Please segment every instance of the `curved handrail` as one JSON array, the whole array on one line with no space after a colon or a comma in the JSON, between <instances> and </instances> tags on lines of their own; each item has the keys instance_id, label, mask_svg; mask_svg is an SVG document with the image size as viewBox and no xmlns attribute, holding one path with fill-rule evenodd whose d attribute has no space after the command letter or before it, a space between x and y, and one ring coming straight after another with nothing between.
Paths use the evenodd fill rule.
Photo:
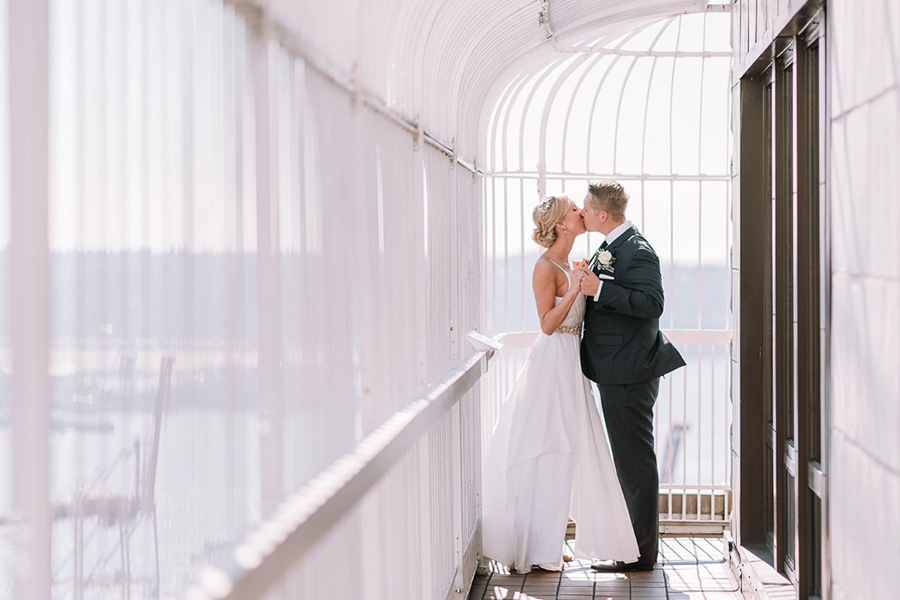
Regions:
<instances>
[{"instance_id":1,"label":"curved handrail","mask_svg":"<svg viewBox=\"0 0 900 600\"><path fill-rule=\"evenodd\" d=\"M249 533L243 542L235 547L226 563L204 569L198 577L198 583L188 590L187 597L191 600L235 600L260 598L268 588L277 583L288 570L328 532L403 455L426 432L481 378L493 353L492 349L483 349L472 354L460 365L452 370L423 396L392 415L388 420L358 443L353 450L343 455L282 502L273 514Z\"/></svg>"}]
</instances>

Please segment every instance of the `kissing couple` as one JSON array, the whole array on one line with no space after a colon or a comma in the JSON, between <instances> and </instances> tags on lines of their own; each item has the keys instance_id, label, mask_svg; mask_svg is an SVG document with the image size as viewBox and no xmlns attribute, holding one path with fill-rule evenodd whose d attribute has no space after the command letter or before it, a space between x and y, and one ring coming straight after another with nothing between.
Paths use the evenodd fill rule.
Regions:
<instances>
[{"instance_id":1,"label":"kissing couple","mask_svg":"<svg viewBox=\"0 0 900 600\"><path fill-rule=\"evenodd\" d=\"M483 476L483 555L525 574L535 567L559 571L570 557L563 554L568 519L575 522L574 556L593 561L594 570L622 572L653 569L657 558L659 484L653 432L653 412L661 376L685 365L683 358L658 329L664 303L659 260L653 248L625 216L629 196L617 181L590 183L582 209L566 196L550 196L533 209L534 241L546 249L534 267L532 284L542 331L503 406L488 449ZM568 261L576 237L587 231L601 232L607 238L589 260ZM591 380L599 386L602 414L592 394Z\"/></svg>"}]
</instances>

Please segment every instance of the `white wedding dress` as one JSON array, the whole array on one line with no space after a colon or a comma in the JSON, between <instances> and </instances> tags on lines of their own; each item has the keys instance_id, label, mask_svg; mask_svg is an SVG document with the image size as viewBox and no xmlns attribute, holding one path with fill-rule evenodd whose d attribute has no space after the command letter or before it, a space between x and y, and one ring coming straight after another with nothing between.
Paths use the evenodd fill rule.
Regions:
<instances>
[{"instance_id":1,"label":"white wedding dress","mask_svg":"<svg viewBox=\"0 0 900 600\"><path fill-rule=\"evenodd\" d=\"M533 565L553 565L560 569L567 522L570 517L576 524L575 557L589 559L612 559L633 563L639 554L628 511L617 477L601 415L591 391L590 381L582 375L579 346L580 335L557 331L550 335L540 333L503 406L484 462L483 477L483 555L521 572L529 572ZM585 297L579 294L561 326L580 330L585 308ZM560 267L571 284L570 275Z\"/></svg>"}]
</instances>

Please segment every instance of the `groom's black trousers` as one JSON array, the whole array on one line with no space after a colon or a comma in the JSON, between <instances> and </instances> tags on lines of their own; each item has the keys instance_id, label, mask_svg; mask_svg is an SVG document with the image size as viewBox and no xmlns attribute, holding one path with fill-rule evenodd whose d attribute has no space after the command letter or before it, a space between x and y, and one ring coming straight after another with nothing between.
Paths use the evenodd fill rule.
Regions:
<instances>
[{"instance_id":1,"label":"groom's black trousers","mask_svg":"<svg viewBox=\"0 0 900 600\"><path fill-rule=\"evenodd\" d=\"M653 409L659 390L659 377L644 383L617 385L598 385L611 447L619 481L628 507L640 553L638 564L653 565L656 561L658 546L658 511L659 481L653 431Z\"/></svg>"}]
</instances>

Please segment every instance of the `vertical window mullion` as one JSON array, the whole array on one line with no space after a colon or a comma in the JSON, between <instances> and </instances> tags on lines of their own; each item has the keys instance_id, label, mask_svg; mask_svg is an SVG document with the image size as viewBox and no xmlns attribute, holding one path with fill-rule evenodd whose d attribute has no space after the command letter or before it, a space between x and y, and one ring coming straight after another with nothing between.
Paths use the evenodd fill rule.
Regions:
<instances>
[{"instance_id":1,"label":"vertical window mullion","mask_svg":"<svg viewBox=\"0 0 900 600\"><path fill-rule=\"evenodd\" d=\"M816 43L809 44L801 40L797 45L796 88L796 114L795 139L797 163L795 220L796 224L797 336L795 343L795 365L797 388L794 395L795 435L797 442L798 476L795 484L796 506L796 579L798 595L803 598L819 594L819 507L818 500L810 488L809 465L818 465L820 458L821 397L820 278L819 135L819 106L818 47Z\"/></svg>"},{"instance_id":2,"label":"vertical window mullion","mask_svg":"<svg viewBox=\"0 0 900 600\"><path fill-rule=\"evenodd\" d=\"M793 436L792 407L793 368L792 361L793 315L791 305L793 281L792 266L792 142L792 53L789 48L776 63L774 71L773 172L772 237L773 347L772 356L773 380L773 485L774 489L773 550L776 565L780 567L786 564L790 534L787 527L789 498L785 455L788 441Z\"/></svg>"}]
</instances>

